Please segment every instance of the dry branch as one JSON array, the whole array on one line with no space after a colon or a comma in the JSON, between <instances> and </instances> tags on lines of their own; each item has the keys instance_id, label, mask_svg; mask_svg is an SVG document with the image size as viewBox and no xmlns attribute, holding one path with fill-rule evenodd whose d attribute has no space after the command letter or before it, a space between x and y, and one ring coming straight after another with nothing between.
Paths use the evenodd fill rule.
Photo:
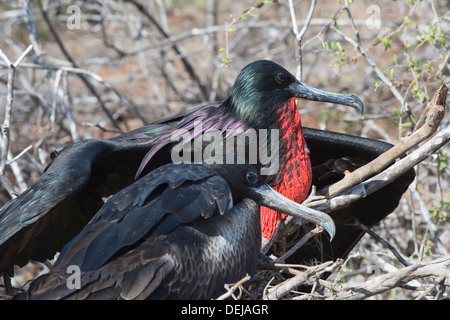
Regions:
<instances>
[{"instance_id":1,"label":"dry branch","mask_svg":"<svg viewBox=\"0 0 450 320\"><path fill-rule=\"evenodd\" d=\"M233 295L234 291L240 287L240 286L252 278L247 274L245 277L240 280L230 287L229 285L225 285L225 289L228 291L216 299L218 300L224 300L228 298L232 295Z\"/></svg>"},{"instance_id":2,"label":"dry branch","mask_svg":"<svg viewBox=\"0 0 450 320\"><path fill-rule=\"evenodd\" d=\"M7 162L7 157L9 150L10 137L9 137L11 117L13 103L14 89L14 79L16 71L19 65L28 53L33 49L33 45L29 45L17 60L13 64L10 61L0 48L0 55L8 66L9 70L8 74L7 93L7 105L6 103L4 122L2 128L3 139L2 152L2 156L0 168L0 174L4 174Z\"/></svg>"},{"instance_id":3,"label":"dry branch","mask_svg":"<svg viewBox=\"0 0 450 320\"><path fill-rule=\"evenodd\" d=\"M189 62L186 57L183 57L182 53L177 44L173 42L172 48L177 55L181 56L181 61L185 69L188 73L193 81L197 84L205 100L208 100L208 92L205 86L201 83L200 79L192 66ZM165 39L171 38L163 28L160 25L146 9L143 5L134 0L127 0L142 12L157 29Z\"/></svg>"},{"instance_id":4,"label":"dry branch","mask_svg":"<svg viewBox=\"0 0 450 320\"><path fill-rule=\"evenodd\" d=\"M344 10L346 11L354 33L356 38L356 41L350 37L334 26L333 25L333 30L341 36L348 42L352 44L362 54L366 60L376 73L379 78L387 85L392 93L401 104L404 109L409 110L408 104L397 89L384 73L378 66L373 58L372 59L362 45L358 30L356 26L350 10L348 1L346 0Z\"/></svg>"},{"instance_id":5,"label":"dry branch","mask_svg":"<svg viewBox=\"0 0 450 320\"><path fill-rule=\"evenodd\" d=\"M394 272L387 273L387 274L372 278L360 285L355 286L328 298L330 300L358 300L365 299L372 296L401 286L413 280L428 277L440 279L438 284L442 283L446 286L450 286L450 256L445 256L445 257L426 263L419 263L404 268ZM445 281L441 282L443 278Z\"/></svg>"},{"instance_id":6,"label":"dry branch","mask_svg":"<svg viewBox=\"0 0 450 320\"><path fill-rule=\"evenodd\" d=\"M39 2L39 8L44 19L51 33L59 47L61 51L66 58L72 65L74 68L78 68L78 63L74 59L68 52L58 34L52 24L48 16L47 12ZM113 125L120 131L121 131L119 124L107 108L101 96L96 89L85 76L84 74L78 74L79 77L83 82L89 90L97 99L102 109Z\"/></svg>"},{"instance_id":7,"label":"dry branch","mask_svg":"<svg viewBox=\"0 0 450 320\"><path fill-rule=\"evenodd\" d=\"M305 23L301 31L298 30L297 21L293 1L289 0L289 9L291 17L292 23L293 32L295 36L297 50L296 54L297 66L297 70L296 75L297 79L302 80L303 61L302 60L302 40L310 24L316 4L316 1L314 0L311 3L310 9Z\"/></svg>"},{"instance_id":8,"label":"dry branch","mask_svg":"<svg viewBox=\"0 0 450 320\"><path fill-rule=\"evenodd\" d=\"M282 298L291 292L295 288L309 281L314 277L317 277L326 272L332 272L336 268L341 265L343 261L339 258L336 262L330 261L325 262L317 266L311 267L306 270L298 275L283 282L268 290L268 293L265 299L272 300L277 300Z\"/></svg>"},{"instance_id":9,"label":"dry branch","mask_svg":"<svg viewBox=\"0 0 450 320\"><path fill-rule=\"evenodd\" d=\"M10 135L11 117L13 104L14 90L14 80L16 71L19 65L30 51L33 49L33 45L29 45L15 62L12 64L8 58L0 48L0 57L5 61L8 66L9 71L8 71L7 94L7 104L6 102L4 121L2 127L2 153L0 167L1 182L10 195L13 197L17 194L16 193L12 185L6 177L5 174L6 167L8 163L8 156L10 153Z\"/></svg>"},{"instance_id":10,"label":"dry branch","mask_svg":"<svg viewBox=\"0 0 450 320\"><path fill-rule=\"evenodd\" d=\"M279 262L284 261L294 253L302 246L312 237L322 232L324 228L316 226L317 227L307 233L292 247L279 258L275 261Z\"/></svg>"},{"instance_id":11,"label":"dry branch","mask_svg":"<svg viewBox=\"0 0 450 320\"><path fill-rule=\"evenodd\" d=\"M363 224L358 221L357 222L358 224L361 229L366 232L373 238L377 240L377 241L381 243L391 251L400 263L401 263L405 266L409 266L410 264L405 260L394 246L384 239L377 234L372 230Z\"/></svg>"}]
</instances>

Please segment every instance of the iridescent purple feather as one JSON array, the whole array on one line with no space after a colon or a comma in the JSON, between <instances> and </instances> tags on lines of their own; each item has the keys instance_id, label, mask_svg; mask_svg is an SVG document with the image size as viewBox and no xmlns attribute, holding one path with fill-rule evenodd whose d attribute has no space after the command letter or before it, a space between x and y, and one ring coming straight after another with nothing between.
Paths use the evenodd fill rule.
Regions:
<instances>
[{"instance_id":1,"label":"iridescent purple feather","mask_svg":"<svg viewBox=\"0 0 450 320\"><path fill-rule=\"evenodd\" d=\"M141 143L144 144L154 144L149 151L144 157L136 174L136 178L140 175L147 164L157 152L167 145L172 143L180 136L182 131L178 131L178 135L176 135L177 130L183 129L189 131L190 135L183 140L183 144L188 143L201 134L215 130L219 131L222 135L226 132L225 138L229 138L234 136L247 130L247 126L242 122L228 115L226 109L223 104L219 106L215 105L206 105L191 111L185 113L183 118L177 122L170 122L182 116L178 115L157 121L152 124L163 127L166 123L167 127L163 131L151 138ZM201 130L194 130L200 124ZM131 138L137 138L136 135ZM138 138L142 138L141 134Z\"/></svg>"}]
</instances>

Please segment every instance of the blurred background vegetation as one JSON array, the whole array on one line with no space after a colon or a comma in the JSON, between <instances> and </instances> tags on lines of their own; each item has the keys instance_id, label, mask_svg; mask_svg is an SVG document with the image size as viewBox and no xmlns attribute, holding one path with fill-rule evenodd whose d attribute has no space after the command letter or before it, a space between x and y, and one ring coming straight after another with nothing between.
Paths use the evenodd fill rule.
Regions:
<instances>
[{"instance_id":1,"label":"blurred background vegetation","mask_svg":"<svg viewBox=\"0 0 450 320\"><path fill-rule=\"evenodd\" d=\"M260 59L270 59L282 65L310 85L330 91L354 93L364 101L366 109L363 118L338 106L305 101L299 104L303 125L384 140L394 144L413 131L425 114L436 90L444 83L449 87L450 27L449 3L445 0L396 0L360 1L326 0L322 1L300 0L261 1L201 0L43 1L22 0L18 1L0 1L0 49L14 62L31 43L34 47L17 70L14 86L14 99L11 120L10 160L32 146L7 168L6 175L19 194L39 177L49 161L49 152L76 141L95 137L107 138L138 127L167 115L180 112L206 103L227 99L237 72L249 62ZM448 214L450 210L449 150L448 146L416 167L418 177L396 211L375 228L406 257L419 260L447 255L450 248L450 226ZM400 266L387 250L366 235L351 255L336 281L346 282L371 276L367 269L374 255L393 267ZM0 58L0 118L4 119L7 91L8 66ZM392 291L376 298L411 298L415 293ZM0 206L9 200L10 196L4 189L0 196ZM440 126L449 126L450 118L447 114ZM437 230L438 241L430 231ZM383 273L390 270L381 264Z\"/></svg>"}]
</instances>

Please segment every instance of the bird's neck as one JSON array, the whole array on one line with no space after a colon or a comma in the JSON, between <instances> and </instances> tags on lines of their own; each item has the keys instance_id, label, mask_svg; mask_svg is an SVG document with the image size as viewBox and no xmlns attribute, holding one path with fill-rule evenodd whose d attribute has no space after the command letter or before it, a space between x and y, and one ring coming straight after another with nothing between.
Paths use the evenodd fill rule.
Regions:
<instances>
[{"instance_id":1,"label":"bird's neck","mask_svg":"<svg viewBox=\"0 0 450 320\"><path fill-rule=\"evenodd\" d=\"M279 113L280 129L279 135L280 139L280 168L281 168L271 183L272 187L278 192L294 201L299 203L303 202L306 198L310 188L312 179L312 173L310 160L304 136L300 117L297 106L294 99L291 99ZM264 207L261 207L261 223L262 233L265 238L270 239L272 236L278 221L285 218L285 215Z\"/></svg>"}]
</instances>

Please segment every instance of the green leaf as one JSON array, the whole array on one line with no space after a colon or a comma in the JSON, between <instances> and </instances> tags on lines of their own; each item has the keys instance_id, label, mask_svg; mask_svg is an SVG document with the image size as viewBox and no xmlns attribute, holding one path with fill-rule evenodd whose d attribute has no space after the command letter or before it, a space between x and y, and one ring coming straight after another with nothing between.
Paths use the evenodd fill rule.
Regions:
<instances>
[{"instance_id":1,"label":"green leaf","mask_svg":"<svg viewBox=\"0 0 450 320\"><path fill-rule=\"evenodd\" d=\"M405 25L409 25L411 22L410 18L408 16L404 16L403 19L403 24Z\"/></svg>"},{"instance_id":2,"label":"green leaf","mask_svg":"<svg viewBox=\"0 0 450 320\"><path fill-rule=\"evenodd\" d=\"M402 122L402 127L407 128L412 126L412 122L404 122L403 124Z\"/></svg>"},{"instance_id":3,"label":"green leaf","mask_svg":"<svg viewBox=\"0 0 450 320\"><path fill-rule=\"evenodd\" d=\"M441 206L443 207L432 206L430 210L431 212L432 219L435 221L445 222L447 219L448 214L450 210L450 205L449 203L445 203Z\"/></svg>"},{"instance_id":4,"label":"green leaf","mask_svg":"<svg viewBox=\"0 0 450 320\"><path fill-rule=\"evenodd\" d=\"M343 49L341 43L338 41L336 40L331 43L331 48L332 50L343 51Z\"/></svg>"},{"instance_id":5,"label":"green leaf","mask_svg":"<svg viewBox=\"0 0 450 320\"><path fill-rule=\"evenodd\" d=\"M435 24L431 26L429 30L429 34L433 34L433 35L435 34L437 29L437 25Z\"/></svg>"},{"instance_id":6,"label":"green leaf","mask_svg":"<svg viewBox=\"0 0 450 320\"><path fill-rule=\"evenodd\" d=\"M394 68L389 68L385 73L386 75L392 79L394 74Z\"/></svg>"},{"instance_id":7,"label":"green leaf","mask_svg":"<svg viewBox=\"0 0 450 320\"><path fill-rule=\"evenodd\" d=\"M389 38L384 38L382 41L382 43L384 47L385 51L391 47L391 42L393 41Z\"/></svg>"},{"instance_id":8,"label":"green leaf","mask_svg":"<svg viewBox=\"0 0 450 320\"><path fill-rule=\"evenodd\" d=\"M428 42L433 42L434 40L434 35L432 34L428 34L426 35L425 36L425 40L430 41Z\"/></svg>"},{"instance_id":9,"label":"green leaf","mask_svg":"<svg viewBox=\"0 0 450 320\"><path fill-rule=\"evenodd\" d=\"M445 46L445 38L443 37L437 37L436 40L438 42L442 45Z\"/></svg>"},{"instance_id":10,"label":"green leaf","mask_svg":"<svg viewBox=\"0 0 450 320\"><path fill-rule=\"evenodd\" d=\"M340 30L340 27L338 25L336 20L335 19L334 26L337 30Z\"/></svg>"},{"instance_id":11,"label":"green leaf","mask_svg":"<svg viewBox=\"0 0 450 320\"><path fill-rule=\"evenodd\" d=\"M374 84L374 88L376 89L380 86L380 82L378 81L377 80Z\"/></svg>"},{"instance_id":12,"label":"green leaf","mask_svg":"<svg viewBox=\"0 0 450 320\"><path fill-rule=\"evenodd\" d=\"M263 1L260 1L256 2L253 6L253 7L258 8L260 8L264 6L264 2Z\"/></svg>"}]
</instances>

